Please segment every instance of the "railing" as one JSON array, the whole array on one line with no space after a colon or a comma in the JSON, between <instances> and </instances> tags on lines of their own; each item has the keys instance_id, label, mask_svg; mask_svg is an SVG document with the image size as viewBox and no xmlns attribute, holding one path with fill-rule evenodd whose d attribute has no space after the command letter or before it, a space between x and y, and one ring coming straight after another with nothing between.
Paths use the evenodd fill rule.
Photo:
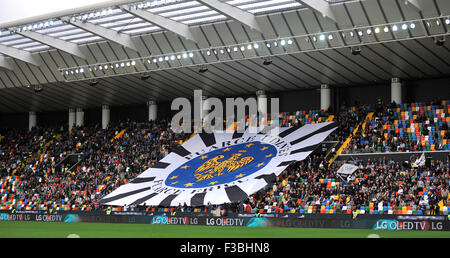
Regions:
<instances>
[{"instance_id":1,"label":"railing","mask_svg":"<svg viewBox=\"0 0 450 258\"><path fill-rule=\"evenodd\" d=\"M450 156L450 151L415 151L411 152L393 152L385 153L387 152L373 153L360 153L340 154L339 157L336 157L336 161L344 161L357 159L360 160L365 160L369 159L374 160L378 160L384 157L388 160L401 161L414 161L413 158L417 158L424 153L430 156L432 160L448 161L448 157Z\"/></svg>"},{"instance_id":2,"label":"railing","mask_svg":"<svg viewBox=\"0 0 450 258\"><path fill-rule=\"evenodd\" d=\"M372 112L371 112L367 114L365 119L356 126L356 127L346 140L340 147L336 153L329 161L329 165L338 157L351 141L361 127L362 132L364 132L366 123L372 119L374 113Z\"/></svg>"}]
</instances>

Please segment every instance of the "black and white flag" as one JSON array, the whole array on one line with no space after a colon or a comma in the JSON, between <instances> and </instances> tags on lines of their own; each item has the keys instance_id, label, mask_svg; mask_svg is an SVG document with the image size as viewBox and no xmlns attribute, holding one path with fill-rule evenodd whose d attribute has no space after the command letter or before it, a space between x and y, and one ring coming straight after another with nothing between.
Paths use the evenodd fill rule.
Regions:
<instances>
[{"instance_id":1,"label":"black and white flag","mask_svg":"<svg viewBox=\"0 0 450 258\"><path fill-rule=\"evenodd\" d=\"M307 124L301 127L287 127L275 128L263 133L251 133L247 131L243 133L231 132L199 133L194 136L150 168L128 183L121 186L103 198L100 202L101 204L122 206L126 205L173 206L183 205L192 206L200 206L210 204L220 204L241 201L275 180L278 175L291 163L305 159L309 154L313 152L328 135L337 128L337 123L333 122Z\"/></svg>"},{"instance_id":2,"label":"black and white flag","mask_svg":"<svg viewBox=\"0 0 450 258\"><path fill-rule=\"evenodd\" d=\"M354 174L352 173L358 169L358 166L352 164L348 164L346 163L342 165L337 172L339 174L349 175Z\"/></svg>"}]
</instances>

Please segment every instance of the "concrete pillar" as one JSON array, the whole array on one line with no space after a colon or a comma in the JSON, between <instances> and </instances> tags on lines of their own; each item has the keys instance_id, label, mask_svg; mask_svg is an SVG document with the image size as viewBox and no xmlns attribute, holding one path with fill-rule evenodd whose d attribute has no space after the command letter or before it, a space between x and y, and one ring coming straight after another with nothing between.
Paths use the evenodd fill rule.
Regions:
<instances>
[{"instance_id":1,"label":"concrete pillar","mask_svg":"<svg viewBox=\"0 0 450 258\"><path fill-rule=\"evenodd\" d=\"M266 123L267 113L267 96L264 90L258 90L256 93L257 98L257 102L258 120L259 120L258 123L259 124L262 122ZM263 119L264 121L260 120Z\"/></svg>"},{"instance_id":2,"label":"concrete pillar","mask_svg":"<svg viewBox=\"0 0 450 258\"><path fill-rule=\"evenodd\" d=\"M202 95L201 110L201 114L202 122L203 120L207 115L210 111L208 108L206 108L209 103L208 96L204 95Z\"/></svg>"},{"instance_id":3,"label":"concrete pillar","mask_svg":"<svg viewBox=\"0 0 450 258\"><path fill-rule=\"evenodd\" d=\"M110 120L110 110L109 105L102 105L102 129L106 129L108 127Z\"/></svg>"},{"instance_id":4,"label":"concrete pillar","mask_svg":"<svg viewBox=\"0 0 450 258\"><path fill-rule=\"evenodd\" d=\"M76 122L76 116L75 109L73 108L69 108L68 121L68 130L71 131Z\"/></svg>"},{"instance_id":5,"label":"concrete pillar","mask_svg":"<svg viewBox=\"0 0 450 258\"><path fill-rule=\"evenodd\" d=\"M28 127L31 132L31 130L32 128L36 126L36 113L32 111L30 111L29 114L29 127Z\"/></svg>"},{"instance_id":6,"label":"concrete pillar","mask_svg":"<svg viewBox=\"0 0 450 258\"><path fill-rule=\"evenodd\" d=\"M322 110L329 109L331 105L331 91L329 85L325 84L322 84L320 90L320 109Z\"/></svg>"},{"instance_id":7,"label":"concrete pillar","mask_svg":"<svg viewBox=\"0 0 450 258\"><path fill-rule=\"evenodd\" d=\"M151 100L147 102L148 108L148 120L151 121L155 121L157 118L157 105L156 101L152 100Z\"/></svg>"},{"instance_id":8,"label":"concrete pillar","mask_svg":"<svg viewBox=\"0 0 450 258\"><path fill-rule=\"evenodd\" d=\"M395 101L397 104L401 104L402 102L402 84L400 78L392 78L391 83L391 102Z\"/></svg>"},{"instance_id":9,"label":"concrete pillar","mask_svg":"<svg viewBox=\"0 0 450 258\"><path fill-rule=\"evenodd\" d=\"M82 108L76 108L76 126L83 126L84 124L84 112Z\"/></svg>"}]
</instances>

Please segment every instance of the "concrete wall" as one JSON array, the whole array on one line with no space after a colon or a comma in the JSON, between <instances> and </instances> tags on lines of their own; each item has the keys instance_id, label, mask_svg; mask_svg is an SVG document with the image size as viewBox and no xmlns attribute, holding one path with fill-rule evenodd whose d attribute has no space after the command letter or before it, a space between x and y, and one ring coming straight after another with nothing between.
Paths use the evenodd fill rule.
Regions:
<instances>
[{"instance_id":1,"label":"concrete wall","mask_svg":"<svg viewBox=\"0 0 450 258\"><path fill-rule=\"evenodd\" d=\"M390 102L390 80L379 84L360 86L341 86L335 87L331 84L331 110L337 110L341 105L368 104L375 104L380 97L386 103ZM407 102L430 102L438 99L450 99L450 78L441 78L437 79L432 79L412 81L403 81L403 99ZM280 112L286 112L300 110L320 109L320 88L303 90L279 92L266 92L268 98L278 97L280 101ZM111 114L111 122L130 119L138 121L146 121L148 118L148 108L144 102L142 104L130 106L110 106ZM60 111L56 112L37 112L37 125L42 126L68 124L68 111ZM0 113L0 128L27 128L28 124L28 113L20 114ZM101 124L101 104L98 108L88 109L84 109L85 119L85 125ZM170 110L170 102L158 102L158 118L171 118L175 112ZM249 97L256 97L256 95L248 95L244 96L229 96L232 97L242 97L245 99ZM270 103L268 103L268 111L270 111Z\"/></svg>"}]
</instances>

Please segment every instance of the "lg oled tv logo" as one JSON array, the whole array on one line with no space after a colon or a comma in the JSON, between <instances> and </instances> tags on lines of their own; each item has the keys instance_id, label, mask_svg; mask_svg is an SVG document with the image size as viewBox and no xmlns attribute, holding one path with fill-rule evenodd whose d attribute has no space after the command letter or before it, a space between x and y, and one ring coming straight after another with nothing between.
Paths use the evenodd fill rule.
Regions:
<instances>
[{"instance_id":1,"label":"lg oled tv logo","mask_svg":"<svg viewBox=\"0 0 450 258\"><path fill-rule=\"evenodd\" d=\"M443 230L443 223L439 221L408 221L386 220L378 220L376 224L374 225L373 229L376 230L424 230L422 231L435 230L439 231Z\"/></svg>"},{"instance_id":2,"label":"lg oled tv logo","mask_svg":"<svg viewBox=\"0 0 450 258\"><path fill-rule=\"evenodd\" d=\"M201 90L195 90L192 104L190 99L181 97L173 100L170 109L180 111L173 116L171 123L171 129L175 132L179 132L192 133L192 129L198 133L204 132L211 133L214 131L235 131L238 133L244 133L247 128L250 133L256 133L262 131L270 131L270 133L276 133L279 123L279 98L270 98L270 117L268 116L267 107L267 98L262 93L258 99L253 97L244 99L240 97L236 98L225 98L225 104L218 98L204 98Z\"/></svg>"}]
</instances>

